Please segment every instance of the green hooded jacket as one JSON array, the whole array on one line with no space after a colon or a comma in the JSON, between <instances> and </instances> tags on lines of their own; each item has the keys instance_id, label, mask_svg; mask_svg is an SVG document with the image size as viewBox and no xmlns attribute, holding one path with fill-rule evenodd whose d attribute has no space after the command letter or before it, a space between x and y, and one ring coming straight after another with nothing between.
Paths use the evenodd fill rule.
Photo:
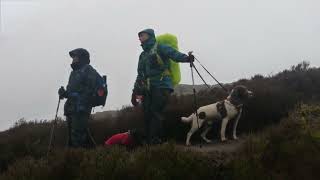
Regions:
<instances>
[{"instance_id":1,"label":"green hooded jacket","mask_svg":"<svg viewBox=\"0 0 320 180\"><path fill-rule=\"evenodd\" d=\"M138 74L135 83L134 87L134 91L141 95L152 88L158 88L169 89L173 92L173 86L171 78L169 74L169 69L170 63L169 58L177 62L188 62L188 55L182 53L166 45L157 44L155 34L153 29L147 29L138 33L146 33L150 35L149 39L141 45L144 51L140 54L138 66Z\"/></svg>"}]
</instances>

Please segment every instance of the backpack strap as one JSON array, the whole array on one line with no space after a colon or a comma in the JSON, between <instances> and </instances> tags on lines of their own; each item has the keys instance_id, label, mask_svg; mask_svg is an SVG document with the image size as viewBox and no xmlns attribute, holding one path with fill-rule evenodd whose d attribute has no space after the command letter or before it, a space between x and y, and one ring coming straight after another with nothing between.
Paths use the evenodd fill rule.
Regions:
<instances>
[{"instance_id":1,"label":"backpack strap","mask_svg":"<svg viewBox=\"0 0 320 180\"><path fill-rule=\"evenodd\" d=\"M158 43L155 43L155 44L151 50L150 49L150 54L155 54L157 58L157 62L160 66L164 67L162 68L164 69L162 75L161 73L160 81L162 81L162 79L166 76L170 76L171 74L170 69L169 71L169 67L165 67L164 68L165 64L163 60L159 54L158 51Z\"/></svg>"}]
</instances>

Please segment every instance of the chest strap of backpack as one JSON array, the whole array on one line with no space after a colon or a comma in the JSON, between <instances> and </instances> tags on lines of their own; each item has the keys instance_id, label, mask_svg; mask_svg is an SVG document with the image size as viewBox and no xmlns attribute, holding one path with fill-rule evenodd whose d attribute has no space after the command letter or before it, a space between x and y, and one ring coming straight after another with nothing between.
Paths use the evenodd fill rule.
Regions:
<instances>
[{"instance_id":1,"label":"chest strap of backpack","mask_svg":"<svg viewBox=\"0 0 320 180\"><path fill-rule=\"evenodd\" d=\"M157 63L161 66L163 67L165 65L163 60L159 54L158 51L158 44L156 43L153 47L150 52L150 54L156 54L157 59ZM162 81L164 77L172 75L171 74L169 68L170 67L164 67L164 70L160 76L160 81Z\"/></svg>"}]
</instances>

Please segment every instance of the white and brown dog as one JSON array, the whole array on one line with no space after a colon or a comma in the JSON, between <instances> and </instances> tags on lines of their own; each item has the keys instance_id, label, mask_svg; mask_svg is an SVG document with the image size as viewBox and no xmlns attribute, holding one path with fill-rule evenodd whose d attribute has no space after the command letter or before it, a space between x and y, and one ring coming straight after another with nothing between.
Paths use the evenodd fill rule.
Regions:
<instances>
[{"instance_id":1,"label":"white and brown dog","mask_svg":"<svg viewBox=\"0 0 320 180\"><path fill-rule=\"evenodd\" d=\"M207 126L201 135L201 136L207 143L212 142L206 136L212 127L210 126L214 120L222 120L220 132L222 142L227 140L225 136L225 131L229 120L236 118L233 127L233 139L237 139L236 131L239 120L241 116L243 104L247 99L253 96L253 93L244 86L239 85L232 89L232 90L228 97L224 100L216 103L201 107L197 110L198 114L198 119L195 113L194 113L188 117L182 117L181 120L186 123L192 123L190 131L187 134L186 145L190 145L190 139L193 133L194 133L205 124Z\"/></svg>"}]
</instances>

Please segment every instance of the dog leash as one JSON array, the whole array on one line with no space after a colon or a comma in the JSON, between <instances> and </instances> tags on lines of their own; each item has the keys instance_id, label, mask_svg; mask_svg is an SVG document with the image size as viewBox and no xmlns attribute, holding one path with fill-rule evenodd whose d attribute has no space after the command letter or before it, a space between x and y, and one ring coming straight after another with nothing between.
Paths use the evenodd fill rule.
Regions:
<instances>
[{"instance_id":1,"label":"dog leash","mask_svg":"<svg viewBox=\"0 0 320 180\"><path fill-rule=\"evenodd\" d=\"M206 72L215 80L222 89L228 93L230 92L215 78L207 69L203 64L202 66L202 64L195 56L195 59ZM196 70L198 74L200 77L201 77L200 72L199 74L198 70ZM208 87L207 83L202 79L204 78L200 78L203 80ZM193 67L196 69L195 66Z\"/></svg>"},{"instance_id":2,"label":"dog leash","mask_svg":"<svg viewBox=\"0 0 320 180\"><path fill-rule=\"evenodd\" d=\"M210 87L206 82L198 70L195 66L193 62L190 66L192 67L190 68L194 68L197 73L202 80L204 82L208 89L210 89ZM193 80L194 82L194 79Z\"/></svg>"}]
</instances>

